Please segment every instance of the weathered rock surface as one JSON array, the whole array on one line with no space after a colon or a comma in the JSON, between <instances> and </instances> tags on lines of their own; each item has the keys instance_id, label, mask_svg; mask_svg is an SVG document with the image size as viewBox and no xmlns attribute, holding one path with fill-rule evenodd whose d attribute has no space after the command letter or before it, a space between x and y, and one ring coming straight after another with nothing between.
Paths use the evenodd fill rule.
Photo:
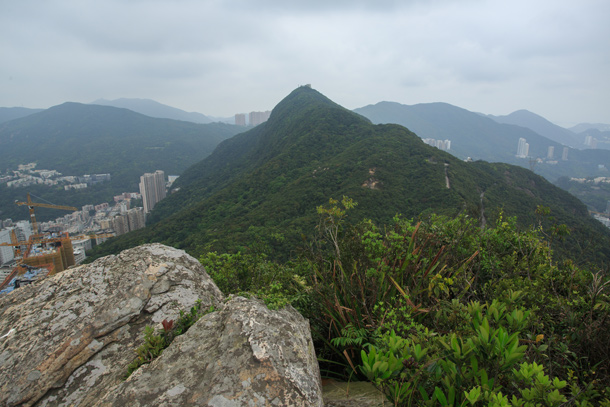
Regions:
<instances>
[{"instance_id":1,"label":"weathered rock surface","mask_svg":"<svg viewBox=\"0 0 610 407\"><path fill-rule=\"evenodd\" d=\"M372 383L368 382L333 382L323 385L323 396L326 407L388 407L392 405L380 391L374 387Z\"/></svg>"},{"instance_id":2,"label":"weathered rock surface","mask_svg":"<svg viewBox=\"0 0 610 407\"><path fill-rule=\"evenodd\" d=\"M213 406L217 407L258 406L323 406L319 370L307 321L296 311L290 307L277 311L271 311L260 301L236 297L225 304L222 310L211 313L203 317L185 334L175 339L162 355L150 364L142 367L99 402L96 406Z\"/></svg>"},{"instance_id":3,"label":"weathered rock surface","mask_svg":"<svg viewBox=\"0 0 610 407\"><path fill-rule=\"evenodd\" d=\"M175 319L181 309L190 309L198 298L204 307L221 304L224 296L213 283L199 262L182 251L158 244L151 244L125 251L119 255L106 257L91 264L68 270L0 297L0 406L91 406L122 381L126 367L135 356L134 349L141 344L144 326L156 324L165 319Z\"/></svg>"}]
</instances>

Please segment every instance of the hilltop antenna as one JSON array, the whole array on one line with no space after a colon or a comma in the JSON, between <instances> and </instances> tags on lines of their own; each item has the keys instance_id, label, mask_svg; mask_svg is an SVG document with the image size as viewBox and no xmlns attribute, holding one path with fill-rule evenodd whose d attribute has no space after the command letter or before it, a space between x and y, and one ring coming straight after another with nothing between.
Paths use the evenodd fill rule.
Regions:
<instances>
[{"instance_id":1,"label":"hilltop antenna","mask_svg":"<svg viewBox=\"0 0 610 407\"><path fill-rule=\"evenodd\" d=\"M529 163L530 171L534 172L534 170L538 162L537 159L531 158L530 156Z\"/></svg>"}]
</instances>

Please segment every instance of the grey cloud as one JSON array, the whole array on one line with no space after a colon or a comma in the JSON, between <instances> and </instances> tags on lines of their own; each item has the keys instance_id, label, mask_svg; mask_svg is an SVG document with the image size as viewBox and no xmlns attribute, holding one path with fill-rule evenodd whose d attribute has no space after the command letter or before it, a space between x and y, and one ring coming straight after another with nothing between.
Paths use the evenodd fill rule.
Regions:
<instances>
[{"instance_id":1,"label":"grey cloud","mask_svg":"<svg viewBox=\"0 0 610 407\"><path fill-rule=\"evenodd\" d=\"M610 90L606 74L610 69L610 29L605 20L610 13L610 2L554 0L500 2L494 0L386 1L314 0L310 1L240 0L221 1L65 0L23 0L4 3L0 18L0 51L4 57L0 69L0 106L16 105L42 106L77 99L87 102L98 98L143 97L173 104L183 109L218 116L244 111L270 108L298 84L308 83L349 108L391 99L403 103L444 101L487 113L505 114L523 107L541 113L547 106L584 115L595 111L595 117L583 117L581 121L610 121L599 105L610 105ZM537 100L537 106L523 106L529 100ZM489 107L505 111L485 111Z\"/></svg>"}]
</instances>

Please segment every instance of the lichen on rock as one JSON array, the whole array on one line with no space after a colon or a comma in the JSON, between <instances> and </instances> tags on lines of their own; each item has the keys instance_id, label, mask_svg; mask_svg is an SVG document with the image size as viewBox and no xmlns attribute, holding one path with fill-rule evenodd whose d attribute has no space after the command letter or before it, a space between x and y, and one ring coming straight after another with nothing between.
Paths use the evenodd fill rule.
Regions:
<instances>
[{"instance_id":1,"label":"lichen on rock","mask_svg":"<svg viewBox=\"0 0 610 407\"><path fill-rule=\"evenodd\" d=\"M150 244L127 250L116 256L109 256L98 260L91 264L77 267L16 290L0 297L0 404L8 406L57 406L61 405L88 406L97 401L112 388L120 383L125 372L125 367L134 357L133 351L140 343L144 326L154 324L166 319L176 319L181 309L191 308L198 298L205 307L222 305L223 296L198 261L180 250L158 244Z\"/></svg>"},{"instance_id":2,"label":"lichen on rock","mask_svg":"<svg viewBox=\"0 0 610 407\"><path fill-rule=\"evenodd\" d=\"M307 320L290 306L273 312L258 300L235 297L225 304L222 310L205 315L185 334L175 339L162 355L149 365L143 366L96 405L101 407L116 406L241 406L245 405L260 406L274 405L283 406L323 406L320 375Z\"/></svg>"}]
</instances>

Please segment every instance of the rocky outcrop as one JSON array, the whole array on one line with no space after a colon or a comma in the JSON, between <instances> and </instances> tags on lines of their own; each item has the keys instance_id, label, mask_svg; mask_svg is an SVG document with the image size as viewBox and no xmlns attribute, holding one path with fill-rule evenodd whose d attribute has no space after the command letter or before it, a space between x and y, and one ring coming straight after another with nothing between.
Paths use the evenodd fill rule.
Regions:
<instances>
[{"instance_id":1,"label":"rocky outcrop","mask_svg":"<svg viewBox=\"0 0 610 407\"><path fill-rule=\"evenodd\" d=\"M271 311L260 301L237 297L227 302L222 310L204 316L184 335L179 337L152 363L139 369L127 380L106 396L97 406L101 407L120 406L214 406L218 407L259 406L323 406L319 370L307 321L291 307L277 311Z\"/></svg>"},{"instance_id":2,"label":"rocky outcrop","mask_svg":"<svg viewBox=\"0 0 610 407\"><path fill-rule=\"evenodd\" d=\"M0 297L0 406L243 406L323 406L320 375L307 321L291 307L272 312L260 301L237 297L226 302L199 262L182 251L157 244L151 244L125 251L119 255L106 257L91 264L68 270ZM217 310L202 317L184 334L177 337L152 364L141 366L125 381L126 366L135 358L135 349L142 344L144 327L177 318L181 309L189 310L199 298L204 309L213 304Z\"/></svg>"},{"instance_id":3,"label":"rocky outcrop","mask_svg":"<svg viewBox=\"0 0 610 407\"><path fill-rule=\"evenodd\" d=\"M388 407L393 405L388 401L384 395L369 382L337 382L331 381L323 386L323 396L326 407Z\"/></svg>"},{"instance_id":4,"label":"rocky outcrop","mask_svg":"<svg viewBox=\"0 0 610 407\"><path fill-rule=\"evenodd\" d=\"M99 400L110 389L121 383L127 366L135 356L134 349L141 344L144 326L158 323L164 319L175 319L181 309L189 309L200 298L204 307L221 304L223 296L199 263L182 251L157 244L151 244L125 251L119 255L106 257L91 264L68 270L0 297L0 406L65 406L88 406Z\"/></svg>"}]
</instances>

